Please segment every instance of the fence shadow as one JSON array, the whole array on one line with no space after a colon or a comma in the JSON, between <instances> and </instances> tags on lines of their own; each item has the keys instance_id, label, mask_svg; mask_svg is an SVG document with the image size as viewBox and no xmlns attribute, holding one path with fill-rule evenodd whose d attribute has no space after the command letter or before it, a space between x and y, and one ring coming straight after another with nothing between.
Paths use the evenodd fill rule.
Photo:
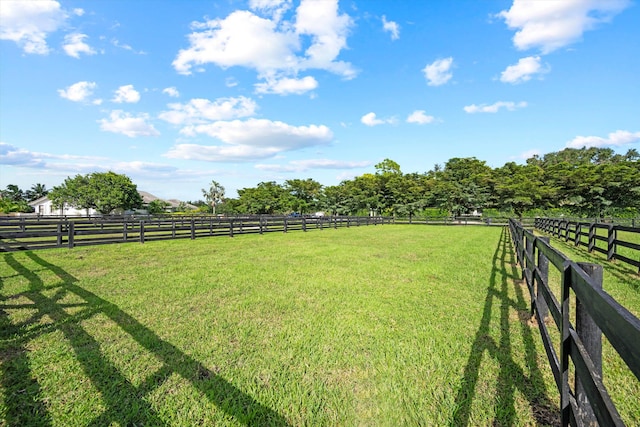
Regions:
<instances>
[{"instance_id":1,"label":"fence shadow","mask_svg":"<svg viewBox=\"0 0 640 427\"><path fill-rule=\"evenodd\" d=\"M186 380L210 401L239 423L247 425L288 426L286 419L273 410L263 405L194 359L160 337L115 305L79 286L76 278L61 268L48 262L33 252L24 253L47 274L53 273L57 278L55 284L45 283L38 274L22 264L14 254L4 254L4 261L18 274L29 281L29 290L17 295L5 295L0 281L0 339L1 383L5 391L6 421L8 426L47 426L53 424L40 388L29 367L27 347L29 341L40 334L56 330L60 331L71 345L74 356L93 385L100 393L106 410L94 418L89 425L100 426L116 423L120 425L145 425L162 426L167 424L145 398L173 374L177 374ZM137 386L133 385L100 350L100 343L82 327L82 321L97 314L105 315L162 363L162 367ZM24 309L33 314L21 323L12 323L8 310ZM69 294L82 299L82 304L66 304L61 301ZM9 303L11 299L26 299L30 302L24 304ZM39 321L46 315L52 322L44 325ZM66 309L71 306L78 309L71 315Z\"/></svg>"},{"instance_id":2,"label":"fence shadow","mask_svg":"<svg viewBox=\"0 0 640 427\"><path fill-rule=\"evenodd\" d=\"M451 426L468 426L470 422L471 409L480 373L481 365L485 352L499 363L500 368L495 391L494 409L495 417L491 425L510 426L517 422L515 407L515 394L518 390L529 402L533 417L538 425L560 425L558 405L553 403L546 394L544 380L538 365L537 353L533 334L537 331L529 326L529 304L524 298L519 275L507 231L504 227L492 260L493 266L486 295L482 318L475 337L456 398L456 409L450 422ZM519 324L525 350L525 366L520 366L514 359L511 341L511 328ZM499 323L492 324L492 312L496 308L500 313ZM509 311L513 309L519 313L518 320L510 319ZM490 334L497 329L501 332L498 343ZM509 291L512 286L516 296L515 300L509 296Z\"/></svg>"}]
</instances>

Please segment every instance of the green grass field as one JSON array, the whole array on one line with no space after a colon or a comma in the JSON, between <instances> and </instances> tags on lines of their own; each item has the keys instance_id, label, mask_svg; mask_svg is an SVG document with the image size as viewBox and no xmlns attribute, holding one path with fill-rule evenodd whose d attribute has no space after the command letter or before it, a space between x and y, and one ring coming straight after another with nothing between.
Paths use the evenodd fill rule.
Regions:
<instances>
[{"instance_id":1,"label":"green grass field","mask_svg":"<svg viewBox=\"0 0 640 427\"><path fill-rule=\"evenodd\" d=\"M516 268L508 236L500 227L382 226L294 233L210 238L4 254L0 263L0 426L197 425L443 425L460 426L556 424L559 399L536 327L528 321L528 294ZM640 421L640 414L631 410L624 413L629 424Z\"/></svg>"}]
</instances>

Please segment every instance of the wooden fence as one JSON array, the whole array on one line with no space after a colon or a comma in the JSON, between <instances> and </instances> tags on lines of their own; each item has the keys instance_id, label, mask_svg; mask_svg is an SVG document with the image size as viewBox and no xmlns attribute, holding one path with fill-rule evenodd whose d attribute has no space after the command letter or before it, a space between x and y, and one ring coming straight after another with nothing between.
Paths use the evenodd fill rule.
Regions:
<instances>
[{"instance_id":1,"label":"wooden fence","mask_svg":"<svg viewBox=\"0 0 640 427\"><path fill-rule=\"evenodd\" d=\"M640 320L602 290L602 266L594 264L575 263L559 251L550 246L548 237L536 236L515 220L509 220L509 227L519 263L531 297L531 313L535 314L546 352L561 398L561 425L586 425L619 426L624 424L602 381L602 346L601 337L603 333L634 375L640 382ZM561 298L553 294L549 285L549 268L550 264L561 273ZM549 312L560 334L559 355L553 344L545 319ZM575 307L576 327L570 321L570 294L575 295ZM571 367L576 375L573 386L569 381Z\"/></svg>"},{"instance_id":2,"label":"wooden fence","mask_svg":"<svg viewBox=\"0 0 640 427\"><path fill-rule=\"evenodd\" d=\"M640 242L640 228L612 224L591 222L584 222L572 220L544 218L537 218L535 222L535 227L560 239L573 242L577 246L586 246L589 252L595 251L606 255L608 261L617 260L638 267L640 274L640 244L633 242L624 240L618 237L619 232L632 233L628 236L632 235L637 236L637 241ZM618 250L619 247L630 248L636 256L635 259L631 257L620 254Z\"/></svg>"},{"instance_id":3,"label":"wooden fence","mask_svg":"<svg viewBox=\"0 0 640 427\"><path fill-rule=\"evenodd\" d=\"M160 240L185 238L190 239L214 236L233 236L239 234L261 234L269 232L282 232L367 225L387 224L392 220L381 217L277 217L271 216L219 217L209 216L195 217L191 216L181 217L168 216L151 218L112 217L74 218L20 218L10 217L0 218L0 252L66 247L70 248L82 246L130 242L144 242Z\"/></svg>"},{"instance_id":4,"label":"wooden fence","mask_svg":"<svg viewBox=\"0 0 640 427\"><path fill-rule=\"evenodd\" d=\"M397 217L393 220L395 224L413 224L417 225L421 224L440 225L475 225L498 226L504 226L508 225L509 217L490 217L470 216L465 216L428 217L419 217L415 216L411 217ZM535 220L534 218L525 218L522 223L533 225Z\"/></svg>"}]
</instances>

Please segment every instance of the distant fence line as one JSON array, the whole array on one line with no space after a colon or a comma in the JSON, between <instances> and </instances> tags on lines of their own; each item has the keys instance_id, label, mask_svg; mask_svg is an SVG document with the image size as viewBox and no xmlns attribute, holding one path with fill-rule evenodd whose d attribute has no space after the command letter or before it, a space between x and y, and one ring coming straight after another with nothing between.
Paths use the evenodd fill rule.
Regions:
<instances>
[{"instance_id":1,"label":"distant fence line","mask_svg":"<svg viewBox=\"0 0 640 427\"><path fill-rule=\"evenodd\" d=\"M575 246L583 246L587 248L589 252L595 251L606 255L608 261L617 260L634 266L638 268L640 274L640 244L619 238L618 232L623 232L632 233L638 236L637 242L640 241L640 228L626 226L609 223L605 223L589 222L563 219L543 218L537 218L535 222L535 227L542 231L550 234L562 240L573 242ZM636 259L623 255L618 252L618 247L623 247L635 250L638 255ZM599 229L601 234L598 234Z\"/></svg>"},{"instance_id":2,"label":"distant fence line","mask_svg":"<svg viewBox=\"0 0 640 427\"><path fill-rule=\"evenodd\" d=\"M416 216L410 217L397 217L393 220L395 224L409 224L452 225L475 225L498 226L504 226L508 225L509 217L488 217L465 215L464 216L426 217L420 217ZM533 226L535 218L525 218L522 220L525 225L529 225Z\"/></svg>"},{"instance_id":3,"label":"distant fence line","mask_svg":"<svg viewBox=\"0 0 640 427\"><path fill-rule=\"evenodd\" d=\"M270 216L221 217L209 216L163 216L154 218L110 217L40 218L10 217L0 218L0 252L83 246L130 242L141 242L185 238L190 239L215 236L231 236L242 234L261 234L271 232L307 231L313 229L389 224L393 219L382 217L294 217Z\"/></svg>"},{"instance_id":4,"label":"distant fence line","mask_svg":"<svg viewBox=\"0 0 640 427\"><path fill-rule=\"evenodd\" d=\"M602 332L640 382L640 320L602 290L603 268L598 264L576 263L549 245L549 237L537 236L514 220L509 220L509 227L519 263L530 294L531 302L531 313L535 314L544 346L561 398L561 422L563 426L587 425L620 426L624 424L602 381ZM560 298L553 294L549 286L549 264L561 273L561 293ZM560 334L559 355L553 344L545 319L550 313ZM576 327L570 322L570 289L576 298L575 308ZM570 361L576 376L574 384L570 384Z\"/></svg>"}]
</instances>

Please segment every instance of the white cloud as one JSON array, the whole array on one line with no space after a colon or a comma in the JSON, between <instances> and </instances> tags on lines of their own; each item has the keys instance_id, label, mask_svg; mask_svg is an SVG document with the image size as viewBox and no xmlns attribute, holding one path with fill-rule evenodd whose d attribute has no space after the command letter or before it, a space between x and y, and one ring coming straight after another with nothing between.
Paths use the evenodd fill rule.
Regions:
<instances>
[{"instance_id":1,"label":"white cloud","mask_svg":"<svg viewBox=\"0 0 640 427\"><path fill-rule=\"evenodd\" d=\"M448 57L450 58L439 59L428 65L422 70L424 72L425 76L428 81L428 86L438 86L442 85L446 83L452 78L452 74L450 70L453 63L453 57Z\"/></svg>"},{"instance_id":2,"label":"white cloud","mask_svg":"<svg viewBox=\"0 0 640 427\"><path fill-rule=\"evenodd\" d=\"M588 0L556 1L522 0L514 0L510 9L500 12L497 16L504 19L509 28L517 31L513 38L513 42L517 49L523 50L538 48L545 54L580 40L584 32L595 28L598 24L608 22L618 13L631 4L629 0Z\"/></svg>"},{"instance_id":3,"label":"white cloud","mask_svg":"<svg viewBox=\"0 0 640 427\"><path fill-rule=\"evenodd\" d=\"M23 167L44 168L55 170L76 170L71 168L83 163L92 162L95 166L106 159L94 156L82 156L66 154L54 154L31 151L11 145L6 143L0 142L0 164Z\"/></svg>"},{"instance_id":4,"label":"white cloud","mask_svg":"<svg viewBox=\"0 0 640 427\"><path fill-rule=\"evenodd\" d=\"M370 166L373 163L369 161L344 161L325 159L310 159L308 160L294 160L285 165L267 164L256 164L255 168L262 170L276 172L304 172L311 169L353 169L362 168Z\"/></svg>"},{"instance_id":5,"label":"white cloud","mask_svg":"<svg viewBox=\"0 0 640 427\"><path fill-rule=\"evenodd\" d=\"M166 94L171 97L179 97L180 95L178 90L174 87L168 87L164 89L163 88L162 93Z\"/></svg>"},{"instance_id":6,"label":"white cloud","mask_svg":"<svg viewBox=\"0 0 640 427\"><path fill-rule=\"evenodd\" d=\"M29 1L9 0L3 0L0 9L0 39L14 41L28 54L48 54L50 50L46 41L48 34L56 31L62 26L67 17L66 13L62 10L59 2L52 0Z\"/></svg>"},{"instance_id":7,"label":"white cloud","mask_svg":"<svg viewBox=\"0 0 640 427\"><path fill-rule=\"evenodd\" d=\"M115 95L111 102L118 103L137 103L140 99L140 93L134 89L134 85L125 85L120 87L115 91Z\"/></svg>"},{"instance_id":8,"label":"white cloud","mask_svg":"<svg viewBox=\"0 0 640 427\"><path fill-rule=\"evenodd\" d=\"M526 160L535 156L540 156L541 154L540 150L536 149L532 149L521 153L518 157L518 158Z\"/></svg>"},{"instance_id":9,"label":"white cloud","mask_svg":"<svg viewBox=\"0 0 640 427\"><path fill-rule=\"evenodd\" d=\"M179 51L172 64L177 72L183 74L192 74L192 68L207 64L214 64L223 68L241 66L256 70L260 79L267 80L266 87L270 86L270 80L279 81L285 78L296 80L298 72L311 69L319 69L326 70L346 78L352 78L357 74L351 64L336 59L346 45L346 39L353 20L347 15L338 13L338 0L315 1L311 0L302 0L291 21L280 21L280 17L262 17L250 11L235 11L223 19L214 19L192 24L193 31L188 37L190 47ZM287 7L291 2L263 1L255 1L250 4L258 11L271 11L275 7Z\"/></svg>"},{"instance_id":10,"label":"white cloud","mask_svg":"<svg viewBox=\"0 0 640 427\"><path fill-rule=\"evenodd\" d=\"M58 92L61 97L75 102L89 102L90 97L93 95L93 92L97 86L96 82L80 81L69 86L65 89L59 89ZM102 100L94 100L93 103L96 104L100 104Z\"/></svg>"},{"instance_id":11,"label":"white cloud","mask_svg":"<svg viewBox=\"0 0 640 427\"><path fill-rule=\"evenodd\" d=\"M520 83L530 80L533 75L547 73L550 69L550 67L542 68L540 61L541 60L540 56L531 56L529 57L521 58L517 64L508 66L501 74L500 81L513 84Z\"/></svg>"},{"instance_id":12,"label":"white cloud","mask_svg":"<svg viewBox=\"0 0 640 427\"><path fill-rule=\"evenodd\" d=\"M256 93L263 94L277 94L281 95L300 94L316 89L318 85L316 79L310 76L307 76L301 79L291 78L282 78L278 80L274 79L269 79L264 83L259 83L255 85Z\"/></svg>"},{"instance_id":13,"label":"white cloud","mask_svg":"<svg viewBox=\"0 0 640 427\"><path fill-rule=\"evenodd\" d=\"M182 170L167 164L138 161L122 162L103 157L91 156L83 156L67 154L55 154L31 151L0 142L0 164L35 169L51 177L55 177L61 180L70 175L81 173L81 174L109 170L137 177L148 177L156 180L160 178L169 178L172 183L179 179L191 176L199 176L202 172Z\"/></svg>"},{"instance_id":14,"label":"white cloud","mask_svg":"<svg viewBox=\"0 0 640 427\"><path fill-rule=\"evenodd\" d=\"M85 13L84 9L80 8L75 8L71 11L77 16L83 16Z\"/></svg>"},{"instance_id":15,"label":"white cloud","mask_svg":"<svg viewBox=\"0 0 640 427\"><path fill-rule=\"evenodd\" d=\"M114 38L114 39L111 40L111 42L114 46L131 52L135 54L141 55L145 55L146 53L147 52L141 51L137 51L131 46L127 44L123 43L122 43L118 40Z\"/></svg>"},{"instance_id":16,"label":"white cloud","mask_svg":"<svg viewBox=\"0 0 640 427\"><path fill-rule=\"evenodd\" d=\"M390 39L395 40L399 39L399 32L400 28L398 24L396 22L392 21L387 21L386 16L382 15L383 30L390 33L392 38Z\"/></svg>"},{"instance_id":17,"label":"white cloud","mask_svg":"<svg viewBox=\"0 0 640 427\"><path fill-rule=\"evenodd\" d=\"M294 126L278 121L273 121L262 119L247 119L249 120L219 121L214 123L201 125L194 125L183 129L182 133L188 136L194 136L198 134L204 134L222 141L225 145L208 146L193 144L178 144L164 155L171 158L189 159L225 162L250 161L274 156L282 152L297 150L308 147L329 144L334 137L330 129L323 125Z\"/></svg>"},{"instance_id":18,"label":"white cloud","mask_svg":"<svg viewBox=\"0 0 640 427\"><path fill-rule=\"evenodd\" d=\"M356 75L351 64L340 61L335 61L342 49L346 47L346 39L353 22L347 14L338 15L338 0L325 0L321 1L311 0L302 0L296 12L295 29L298 37L305 35L311 36L313 42L305 51L305 56L298 66L302 69L314 68L327 70L347 78L352 78Z\"/></svg>"},{"instance_id":19,"label":"white cloud","mask_svg":"<svg viewBox=\"0 0 640 427\"><path fill-rule=\"evenodd\" d=\"M373 112L371 112L366 114L361 117L361 123L362 123L368 126L374 126L384 124L392 124L396 122L397 121L393 118L381 119L377 118L376 114Z\"/></svg>"},{"instance_id":20,"label":"white cloud","mask_svg":"<svg viewBox=\"0 0 640 427\"><path fill-rule=\"evenodd\" d=\"M416 110L407 117L406 122L408 123L423 124L427 124L432 123L436 120L434 116L426 115L424 110Z\"/></svg>"},{"instance_id":21,"label":"white cloud","mask_svg":"<svg viewBox=\"0 0 640 427\"><path fill-rule=\"evenodd\" d=\"M159 116L159 118L175 125L182 125L201 124L221 120L228 120L246 117L253 116L258 108L256 103L252 99L241 96L236 98L221 98L217 99L213 102L207 99L193 99L184 104L178 103L167 104L170 110L162 112Z\"/></svg>"},{"instance_id":22,"label":"white cloud","mask_svg":"<svg viewBox=\"0 0 640 427\"><path fill-rule=\"evenodd\" d=\"M88 37L87 35L78 33L73 33L65 36L64 41L63 48L68 55L76 58L80 58L80 53L84 53L88 55L93 55L97 52L83 40Z\"/></svg>"},{"instance_id":23,"label":"white cloud","mask_svg":"<svg viewBox=\"0 0 640 427\"><path fill-rule=\"evenodd\" d=\"M196 30L188 36L190 44L190 48L180 50L172 65L180 74L191 74L191 66L212 63L224 68L235 66L242 66L255 69L262 73L268 70L276 70L295 66L296 62L291 51L299 45L297 39L292 32L281 32L277 31L276 23L271 20L262 18L248 11L235 11L224 19L215 19L194 26Z\"/></svg>"},{"instance_id":24,"label":"white cloud","mask_svg":"<svg viewBox=\"0 0 640 427\"><path fill-rule=\"evenodd\" d=\"M45 162L37 154L21 148L2 142L0 142L0 164L14 166L37 167L41 167L45 165Z\"/></svg>"},{"instance_id":25,"label":"white cloud","mask_svg":"<svg viewBox=\"0 0 640 427\"><path fill-rule=\"evenodd\" d=\"M640 132L633 132L618 130L617 131L610 133L607 138L595 136L577 136L566 144L567 147L572 148L580 148L584 147L588 148L595 147L618 146L640 142Z\"/></svg>"},{"instance_id":26,"label":"white cloud","mask_svg":"<svg viewBox=\"0 0 640 427\"><path fill-rule=\"evenodd\" d=\"M125 135L129 137L148 136L158 136L161 134L150 124L146 122L150 117L146 114L141 114L134 116L129 113L126 113L120 110L115 110L110 113L109 119L103 119L99 120L101 130Z\"/></svg>"},{"instance_id":27,"label":"white cloud","mask_svg":"<svg viewBox=\"0 0 640 427\"><path fill-rule=\"evenodd\" d=\"M279 21L284 13L291 8L292 4L292 0L249 0L249 7L253 10L258 11L273 17L276 22Z\"/></svg>"},{"instance_id":28,"label":"white cloud","mask_svg":"<svg viewBox=\"0 0 640 427\"><path fill-rule=\"evenodd\" d=\"M513 111L517 109L526 107L528 104L525 102L514 103L514 102L499 101L495 103L490 105L485 104L477 105L474 104L464 107L464 111L471 114L476 113L496 113L502 108L503 108L509 111Z\"/></svg>"}]
</instances>

